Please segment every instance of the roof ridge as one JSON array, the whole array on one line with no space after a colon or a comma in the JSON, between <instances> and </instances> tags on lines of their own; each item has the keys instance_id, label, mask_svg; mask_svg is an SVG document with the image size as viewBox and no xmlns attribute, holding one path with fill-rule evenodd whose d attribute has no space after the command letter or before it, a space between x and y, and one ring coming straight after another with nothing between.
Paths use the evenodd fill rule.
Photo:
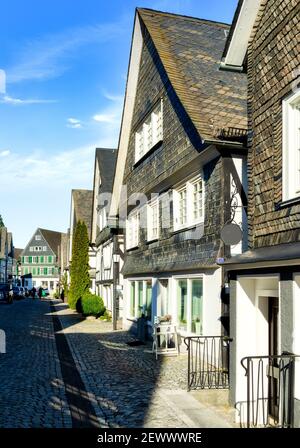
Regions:
<instances>
[{"instance_id":1,"label":"roof ridge","mask_svg":"<svg viewBox=\"0 0 300 448\"><path fill-rule=\"evenodd\" d=\"M160 14L172 16L179 17L186 19L200 22L209 24L218 25L225 25L229 27L231 26L231 24L224 22L207 19L192 16L181 14L173 13L171 12L158 10L150 8L138 7L137 6L137 11L139 12L141 11L158 13Z\"/></svg>"}]
</instances>

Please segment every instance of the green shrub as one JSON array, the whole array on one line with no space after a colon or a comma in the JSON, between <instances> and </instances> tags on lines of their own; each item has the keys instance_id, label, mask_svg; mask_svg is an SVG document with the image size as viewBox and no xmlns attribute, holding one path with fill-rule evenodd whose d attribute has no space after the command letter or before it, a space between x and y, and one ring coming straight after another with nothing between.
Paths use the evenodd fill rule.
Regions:
<instances>
[{"instance_id":1,"label":"green shrub","mask_svg":"<svg viewBox=\"0 0 300 448\"><path fill-rule=\"evenodd\" d=\"M76 309L78 310L81 309L82 314L86 316L92 315L95 316L101 316L105 313L106 309L104 305L103 300L102 298L89 292L88 292L83 295L83 297L77 303Z\"/></svg>"}]
</instances>

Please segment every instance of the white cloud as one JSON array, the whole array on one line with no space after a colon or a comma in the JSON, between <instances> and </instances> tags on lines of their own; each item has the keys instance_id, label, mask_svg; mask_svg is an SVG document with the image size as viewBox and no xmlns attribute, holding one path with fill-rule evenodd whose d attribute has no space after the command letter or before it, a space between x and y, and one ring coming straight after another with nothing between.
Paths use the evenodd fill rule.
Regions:
<instances>
[{"instance_id":1,"label":"white cloud","mask_svg":"<svg viewBox=\"0 0 300 448\"><path fill-rule=\"evenodd\" d=\"M123 107L123 103L124 97L121 95L112 94L104 91L103 95L109 102L105 108L101 111L93 115L92 119L98 123L109 124L115 126L120 126L121 116Z\"/></svg>"},{"instance_id":2,"label":"white cloud","mask_svg":"<svg viewBox=\"0 0 300 448\"><path fill-rule=\"evenodd\" d=\"M67 127L77 129L82 128L82 125L81 121L75 118L68 118L67 121Z\"/></svg>"},{"instance_id":3,"label":"white cloud","mask_svg":"<svg viewBox=\"0 0 300 448\"><path fill-rule=\"evenodd\" d=\"M14 98L10 96L6 95L5 95L1 98L0 99L0 103L15 105L19 105L34 104L55 103L58 101L54 100L36 99L26 99Z\"/></svg>"},{"instance_id":4,"label":"white cloud","mask_svg":"<svg viewBox=\"0 0 300 448\"><path fill-rule=\"evenodd\" d=\"M109 23L100 25L72 28L55 34L45 35L34 40L28 41L21 48L16 57L17 61L14 65L6 69L7 83L14 83L26 80L40 80L58 77L64 73L68 68L70 63L71 57L74 57L79 48L87 44L106 42L118 36L125 31L124 26L119 23Z\"/></svg>"},{"instance_id":5,"label":"white cloud","mask_svg":"<svg viewBox=\"0 0 300 448\"><path fill-rule=\"evenodd\" d=\"M0 151L0 157L5 157L9 155L10 155L10 151L8 150L4 150Z\"/></svg>"},{"instance_id":6,"label":"white cloud","mask_svg":"<svg viewBox=\"0 0 300 448\"><path fill-rule=\"evenodd\" d=\"M115 114L101 113L103 114L97 114L93 116L93 120L97 122L104 123L113 123L116 121L117 117Z\"/></svg>"}]
</instances>

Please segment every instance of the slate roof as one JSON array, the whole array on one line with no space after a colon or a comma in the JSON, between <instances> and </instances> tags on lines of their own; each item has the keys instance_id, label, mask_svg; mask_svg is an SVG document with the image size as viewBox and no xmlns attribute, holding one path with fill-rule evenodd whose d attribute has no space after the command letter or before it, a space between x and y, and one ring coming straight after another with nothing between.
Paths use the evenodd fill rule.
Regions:
<instances>
[{"instance_id":1,"label":"slate roof","mask_svg":"<svg viewBox=\"0 0 300 448\"><path fill-rule=\"evenodd\" d=\"M247 82L245 74L223 71L219 69L226 40L230 28L227 24L151 10L138 7L137 12L149 33L172 85L177 95L197 130L202 140L217 140L236 141L234 129L238 129L243 136L247 129Z\"/></svg>"},{"instance_id":2,"label":"slate roof","mask_svg":"<svg viewBox=\"0 0 300 448\"><path fill-rule=\"evenodd\" d=\"M21 254L23 251L23 249L18 248L14 248L14 259L17 260L20 258Z\"/></svg>"},{"instance_id":3,"label":"slate roof","mask_svg":"<svg viewBox=\"0 0 300 448\"><path fill-rule=\"evenodd\" d=\"M66 234L59 232L46 229L39 228L40 231L54 253L58 256L60 255L61 246L62 240L62 236Z\"/></svg>"},{"instance_id":4,"label":"slate roof","mask_svg":"<svg viewBox=\"0 0 300 448\"><path fill-rule=\"evenodd\" d=\"M74 206L74 212L75 214L74 227L78 221L84 221L87 227L89 236L91 235L92 219L93 190L86 190L76 189L72 190L72 194Z\"/></svg>"},{"instance_id":5,"label":"slate roof","mask_svg":"<svg viewBox=\"0 0 300 448\"><path fill-rule=\"evenodd\" d=\"M117 157L117 149L100 148L96 148L96 159L98 163L101 180L101 186L99 192L112 192L113 183L115 168Z\"/></svg>"}]
</instances>

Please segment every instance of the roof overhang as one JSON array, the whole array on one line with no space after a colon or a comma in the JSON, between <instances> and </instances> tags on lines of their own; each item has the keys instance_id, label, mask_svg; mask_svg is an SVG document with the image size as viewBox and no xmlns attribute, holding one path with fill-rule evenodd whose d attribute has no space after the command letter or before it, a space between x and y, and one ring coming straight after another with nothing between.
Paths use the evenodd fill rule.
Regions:
<instances>
[{"instance_id":1,"label":"roof overhang","mask_svg":"<svg viewBox=\"0 0 300 448\"><path fill-rule=\"evenodd\" d=\"M226 270L230 271L244 269L265 267L288 266L300 265L300 242L293 243L287 243L268 247L264 247L246 251L240 255L235 256L219 264L225 267Z\"/></svg>"},{"instance_id":2,"label":"roof overhang","mask_svg":"<svg viewBox=\"0 0 300 448\"><path fill-rule=\"evenodd\" d=\"M251 36L252 31L259 9L262 0L239 0L237 8L224 52L221 64L221 69L239 71L243 70L245 58L247 53L248 44Z\"/></svg>"}]
</instances>

